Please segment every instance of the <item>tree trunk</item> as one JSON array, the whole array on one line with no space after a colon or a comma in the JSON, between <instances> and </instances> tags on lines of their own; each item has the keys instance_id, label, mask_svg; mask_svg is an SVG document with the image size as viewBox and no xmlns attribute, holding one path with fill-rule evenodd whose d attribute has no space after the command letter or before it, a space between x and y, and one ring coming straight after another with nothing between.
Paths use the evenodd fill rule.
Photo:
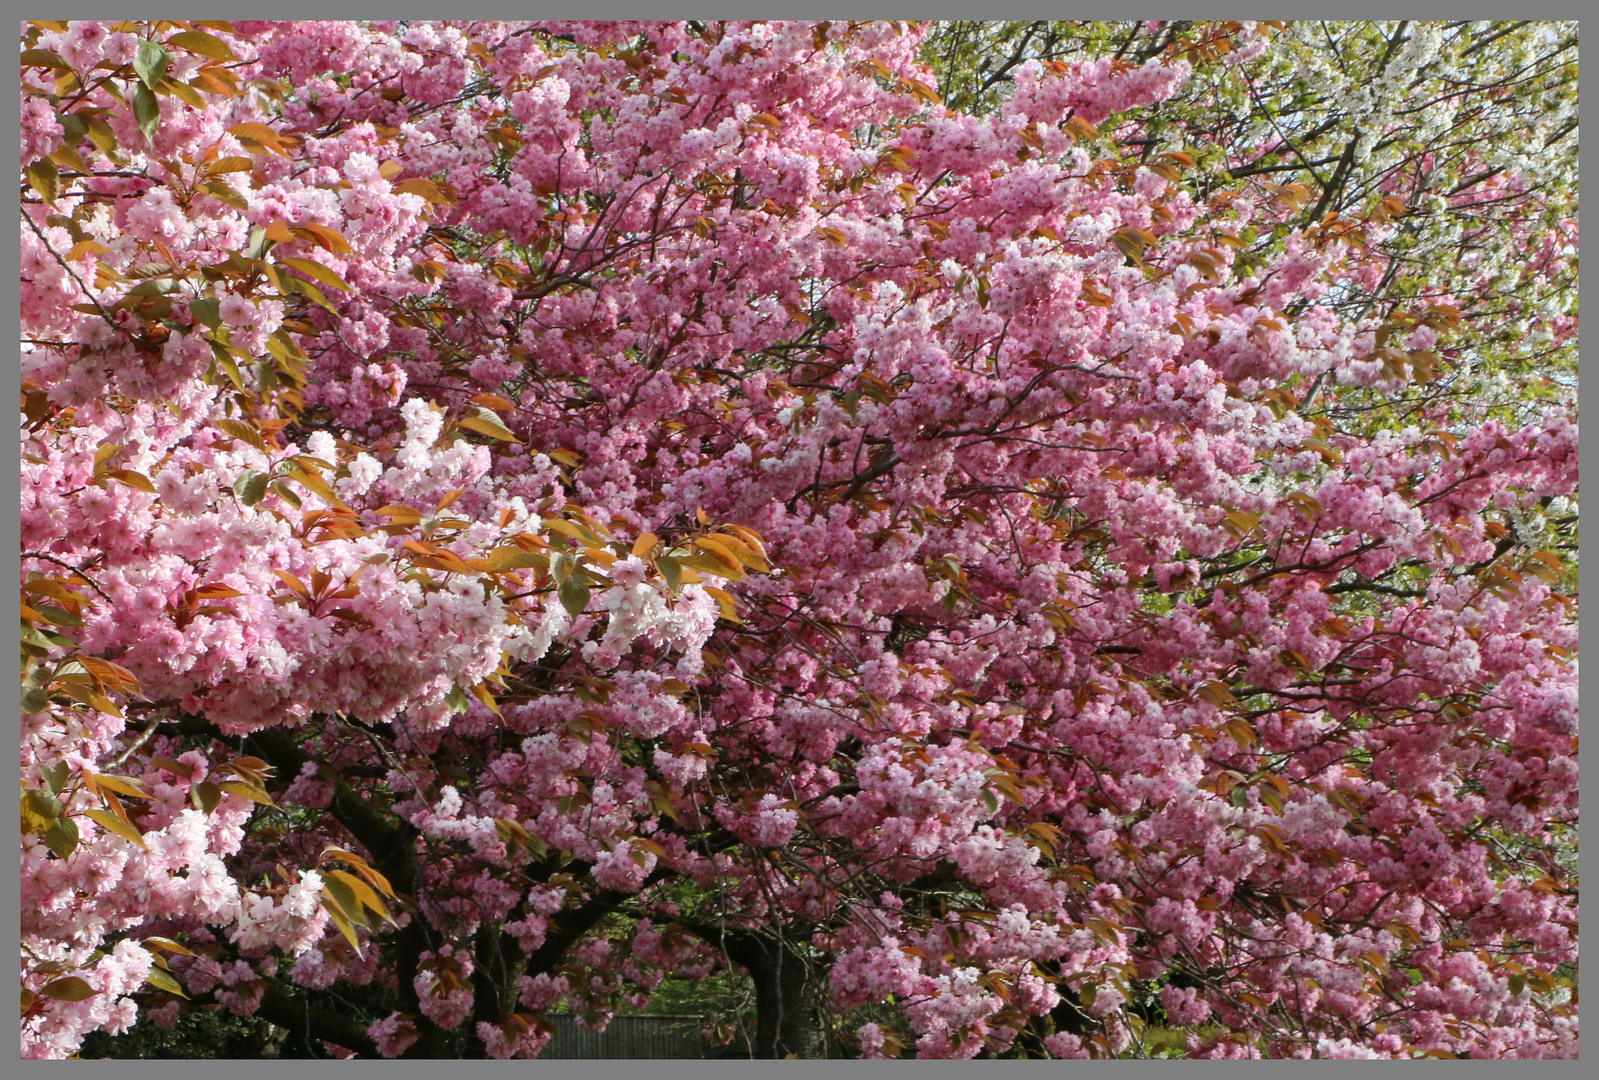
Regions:
<instances>
[{"instance_id":1,"label":"tree trunk","mask_svg":"<svg viewBox=\"0 0 1599 1080\"><path fill-rule=\"evenodd\" d=\"M807 971L803 958L782 943L768 941L753 935L729 935L727 946L729 958L747 970L754 984L756 993L757 1022L753 1050L758 1059L817 1058L824 1056L820 1019L813 998L807 991Z\"/></svg>"}]
</instances>

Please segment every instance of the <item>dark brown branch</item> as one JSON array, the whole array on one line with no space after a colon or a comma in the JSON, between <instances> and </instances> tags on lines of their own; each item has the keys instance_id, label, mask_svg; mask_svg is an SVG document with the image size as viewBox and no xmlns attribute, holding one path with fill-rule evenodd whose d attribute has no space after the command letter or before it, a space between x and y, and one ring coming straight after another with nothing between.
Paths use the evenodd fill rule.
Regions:
<instances>
[{"instance_id":1,"label":"dark brown branch","mask_svg":"<svg viewBox=\"0 0 1599 1080\"><path fill-rule=\"evenodd\" d=\"M590 899L574 911L564 911L552 917L544 943L528 957L526 971L533 974L553 971L561 962L567 950L605 917L638 895L614 890L599 890L591 895ZM675 875L675 871L663 867L657 869L647 877L640 888L640 893L662 880Z\"/></svg>"},{"instance_id":2,"label":"dark brown branch","mask_svg":"<svg viewBox=\"0 0 1599 1080\"><path fill-rule=\"evenodd\" d=\"M355 1019L314 1006L304 999L283 994L269 988L265 990L255 1015L291 1032L326 1041L346 1048L363 1057L375 1058L380 1057L376 1044L369 1035L365 1024Z\"/></svg>"}]
</instances>

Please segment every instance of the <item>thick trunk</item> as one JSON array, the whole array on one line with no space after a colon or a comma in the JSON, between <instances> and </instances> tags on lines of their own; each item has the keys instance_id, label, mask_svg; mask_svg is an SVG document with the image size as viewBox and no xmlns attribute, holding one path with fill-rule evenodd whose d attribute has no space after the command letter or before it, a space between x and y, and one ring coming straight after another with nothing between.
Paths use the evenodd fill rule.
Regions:
<instances>
[{"instance_id":1,"label":"thick trunk","mask_svg":"<svg viewBox=\"0 0 1599 1080\"><path fill-rule=\"evenodd\" d=\"M753 1056L760 1059L817 1058L824 1056L820 1018L807 984L807 971L803 958L781 943L754 936L729 934L726 945L729 957L748 972L754 984L756 994L757 1022L754 1034Z\"/></svg>"}]
</instances>

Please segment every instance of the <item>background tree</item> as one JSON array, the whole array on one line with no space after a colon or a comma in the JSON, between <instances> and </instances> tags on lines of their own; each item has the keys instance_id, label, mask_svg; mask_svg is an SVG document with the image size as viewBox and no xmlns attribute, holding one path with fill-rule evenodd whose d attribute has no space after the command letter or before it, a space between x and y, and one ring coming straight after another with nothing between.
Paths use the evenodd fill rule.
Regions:
<instances>
[{"instance_id":1,"label":"background tree","mask_svg":"<svg viewBox=\"0 0 1599 1080\"><path fill-rule=\"evenodd\" d=\"M24 1054L61 1057L89 1031L214 1003L361 1055L534 1056L560 1002L600 1023L667 979L742 968L755 996L754 1054L822 1054L831 1014L883 1009L845 1048L864 1055L1137 1054L1150 1021L1187 1029L1194 1056L1573 1056L1576 1011L1559 984L1576 951L1575 888L1556 845L1575 824L1575 601L1557 548L1577 473L1575 413L1550 406L1513 427L1424 388L1508 315L1425 292L1375 305L1398 212L1378 201L1296 223L1307 197L1278 185L1220 189L1202 155L1140 142L1147 116L1191 75L1181 52L1016 64L1014 91L987 116L945 108L917 56L928 28L899 23L35 23L23 37Z\"/></svg>"},{"instance_id":2,"label":"background tree","mask_svg":"<svg viewBox=\"0 0 1599 1080\"><path fill-rule=\"evenodd\" d=\"M1246 262L1277 251L1294 228L1342 228L1367 215L1392 226L1373 236L1369 276L1345 281L1335 307L1362 317L1419 297L1456 307L1474 332L1424 386L1362 402L1366 407L1413 408L1447 393L1466 419L1490 410L1514 422L1552 400L1570 400L1575 378L1577 139L1577 24L1526 21L1070 22L948 22L934 25L922 50L950 104L975 112L993 111L1010 91L1016 69L1028 59L1073 61L1108 55L1140 62L1155 56L1182 56L1196 72L1171 97L1121 114L1117 137L1145 164L1175 150L1199 157L1202 190L1242 189L1264 197L1275 218L1243 233Z\"/></svg>"}]
</instances>

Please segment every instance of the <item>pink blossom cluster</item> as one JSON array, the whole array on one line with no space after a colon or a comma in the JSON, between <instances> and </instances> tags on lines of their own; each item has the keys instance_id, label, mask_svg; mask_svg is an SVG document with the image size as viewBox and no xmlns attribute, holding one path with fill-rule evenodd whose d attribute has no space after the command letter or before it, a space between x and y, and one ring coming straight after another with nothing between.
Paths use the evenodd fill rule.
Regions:
<instances>
[{"instance_id":1,"label":"pink blossom cluster","mask_svg":"<svg viewBox=\"0 0 1599 1080\"><path fill-rule=\"evenodd\" d=\"M861 1053L966 1058L1023 1045L1065 1058L1126 1047L1134 974L1192 1036L1192 1056L1575 1056L1578 1013L1543 984L1577 957L1576 896L1555 867L1506 863L1507 837L1545 853L1577 815L1576 599L1560 550L1536 539L1578 487L1578 418L1560 405L1519 427L1420 404L1399 421L1359 403L1421 385L1414 357L1464 347L1442 301L1359 315L1337 298L1379 271L1361 241L1291 224L1281 199L1240 192L1214 198L1092 140L1089 128L1174 93L1185 63L1028 64L993 117L942 107L915 55L925 28L891 23L238 22L146 31L187 93L161 93L148 139L132 105L141 39L100 23L25 26L25 43L97 81L64 106L51 63L23 67L21 563L28 676L47 702L22 721L23 905L24 1057L69 1057L89 1030L125 1030L162 938L185 991L251 1016L275 989L333 1003L342 985L380 987L405 1004L342 1052L396 1056L462 1042L491 1057L536 1057L561 1002L599 1025L658 986L802 943L836 1009L894 1003L910 1032L860 1027ZM1076 1001L1093 1034L1039 1035L1029 1024ZM1251 261L1239 235L1282 224L1281 253ZM95 991L78 1002L44 993L66 971ZM64 146L89 170L40 166ZM332 868L366 868L360 893Z\"/></svg>"}]
</instances>

